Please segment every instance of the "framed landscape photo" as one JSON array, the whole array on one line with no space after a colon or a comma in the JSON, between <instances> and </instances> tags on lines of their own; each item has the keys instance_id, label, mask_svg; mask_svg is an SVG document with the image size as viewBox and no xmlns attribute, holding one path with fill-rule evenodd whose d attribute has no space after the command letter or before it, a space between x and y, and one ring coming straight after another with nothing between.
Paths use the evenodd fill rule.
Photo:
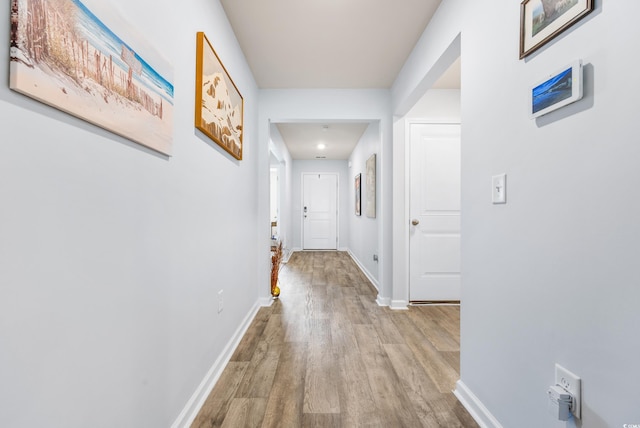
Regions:
<instances>
[{"instance_id":1,"label":"framed landscape photo","mask_svg":"<svg viewBox=\"0 0 640 428\"><path fill-rule=\"evenodd\" d=\"M357 174L355 177L355 214L358 216L362 215L361 214L361 174Z\"/></svg>"},{"instance_id":2,"label":"framed landscape photo","mask_svg":"<svg viewBox=\"0 0 640 428\"><path fill-rule=\"evenodd\" d=\"M203 32L197 32L196 59L196 87L195 126L207 136L236 159L242 160L243 148L243 98L216 53L209 41Z\"/></svg>"},{"instance_id":3,"label":"framed landscape photo","mask_svg":"<svg viewBox=\"0 0 640 428\"><path fill-rule=\"evenodd\" d=\"M529 55L547 43L591 12L594 7L594 0L525 0L521 2L520 21L520 59Z\"/></svg>"}]
</instances>

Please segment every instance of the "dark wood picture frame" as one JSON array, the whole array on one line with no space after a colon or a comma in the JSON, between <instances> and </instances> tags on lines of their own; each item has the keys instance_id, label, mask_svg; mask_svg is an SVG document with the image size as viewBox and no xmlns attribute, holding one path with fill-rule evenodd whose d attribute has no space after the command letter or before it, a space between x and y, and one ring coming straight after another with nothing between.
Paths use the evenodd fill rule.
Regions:
<instances>
[{"instance_id":1,"label":"dark wood picture frame","mask_svg":"<svg viewBox=\"0 0 640 428\"><path fill-rule=\"evenodd\" d=\"M594 10L594 0L525 0L521 2L520 13L520 60L539 49Z\"/></svg>"},{"instance_id":2,"label":"dark wood picture frame","mask_svg":"<svg viewBox=\"0 0 640 428\"><path fill-rule=\"evenodd\" d=\"M244 101L242 96L204 33L199 31L197 35L196 58L196 86L195 109L195 126L207 136L236 159L242 160L243 150L243 119Z\"/></svg>"}]
</instances>

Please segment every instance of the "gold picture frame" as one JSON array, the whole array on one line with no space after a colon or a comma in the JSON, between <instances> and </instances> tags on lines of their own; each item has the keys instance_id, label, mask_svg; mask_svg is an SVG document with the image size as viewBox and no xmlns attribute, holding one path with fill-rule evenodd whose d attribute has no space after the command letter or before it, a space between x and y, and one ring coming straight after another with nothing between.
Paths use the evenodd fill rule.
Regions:
<instances>
[{"instance_id":1,"label":"gold picture frame","mask_svg":"<svg viewBox=\"0 0 640 428\"><path fill-rule=\"evenodd\" d=\"M204 33L198 31L196 41L196 86L195 109L195 127L216 143L223 149L236 159L242 160L243 152L243 119L244 101L242 96Z\"/></svg>"},{"instance_id":2,"label":"gold picture frame","mask_svg":"<svg viewBox=\"0 0 640 428\"><path fill-rule=\"evenodd\" d=\"M520 19L520 60L537 50L594 10L594 0L525 0L521 2Z\"/></svg>"}]
</instances>

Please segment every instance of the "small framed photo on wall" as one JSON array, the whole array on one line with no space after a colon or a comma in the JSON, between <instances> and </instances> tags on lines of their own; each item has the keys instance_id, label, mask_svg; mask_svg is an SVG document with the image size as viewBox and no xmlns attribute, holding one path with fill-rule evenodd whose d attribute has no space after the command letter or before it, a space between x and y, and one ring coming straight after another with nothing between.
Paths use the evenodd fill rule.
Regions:
<instances>
[{"instance_id":1,"label":"small framed photo on wall","mask_svg":"<svg viewBox=\"0 0 640 428\"><path fill-rule=\"evenodd\" d=\"M361 175L360 173L355 176L355 212L356 216L360 216L361 214Z\"/></svg>"}]
</instances>

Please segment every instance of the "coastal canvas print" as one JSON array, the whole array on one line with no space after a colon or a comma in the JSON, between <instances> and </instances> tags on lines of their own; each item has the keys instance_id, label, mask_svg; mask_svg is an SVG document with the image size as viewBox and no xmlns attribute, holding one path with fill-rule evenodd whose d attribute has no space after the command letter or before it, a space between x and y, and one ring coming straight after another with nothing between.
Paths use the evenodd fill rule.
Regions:
<instances>
[{"instance_id":1,"label":"coastal canvas print","mask_svg":"<svg viewBox=\"0 0 640 428\"><path fill-rule=\"evenodd\" d=\"M238 160L242 160L243 148L243 98L216 53L209 41L203 32L197 32L196 52L196 91L195 126L227 152Z\"/></svg>"},{"instance_id":2,"label":"coastal canvas print","mask_svg":"<svg viewBox=\"0 0 640 428\"><path fill-rule=\"evenodd\" d=\"M173 100L172 69L154 48L135 33L135 29L109 8L109 2L95 0L11 0L10 71L10 88L166 155L171 155L173 135Z\"/></svg>"}]
</instances>

